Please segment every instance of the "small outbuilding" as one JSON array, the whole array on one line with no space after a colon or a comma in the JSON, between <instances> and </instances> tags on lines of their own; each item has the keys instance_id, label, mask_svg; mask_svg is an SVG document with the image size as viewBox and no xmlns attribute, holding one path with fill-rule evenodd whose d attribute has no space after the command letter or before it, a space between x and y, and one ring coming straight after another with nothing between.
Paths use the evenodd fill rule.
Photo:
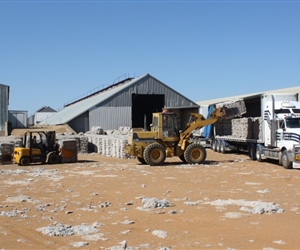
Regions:
<instances>
[{"instance_id":1,"label":"small outbuilding","mask_svg":"<svg viewBox=\"0 0 300 250\"><path fill-rule=\"evenodd\" d=\"M34 126L39 124L41 120L45 119L47 117L52 115L57 112L57 111L52 108L48 106L43 106L43 107L36 111L34 115L33 115L28 118L28 125L29 127Z\"/></svg>"},{"instance_id":2,"label":"small outbuilding","mask_svg":"<svg viewBox=\"0 0 300 250\"><path fill-rule=\"evenodd\" d=\"M54 125L67 124L78 133L81 132L86 132L92 129L92 127L100 127L105 130L116 129L122 127L149 128L152 121L152 112L160 112L165 108L177 113L179 122L183 128L188 121L190 113L199 111L199 105L185 97L181 94L160 81L149 74L140 77L134 78L128 78L66 105L63 109L41 120L39 125Z\"/></svg>"}]
</instances>

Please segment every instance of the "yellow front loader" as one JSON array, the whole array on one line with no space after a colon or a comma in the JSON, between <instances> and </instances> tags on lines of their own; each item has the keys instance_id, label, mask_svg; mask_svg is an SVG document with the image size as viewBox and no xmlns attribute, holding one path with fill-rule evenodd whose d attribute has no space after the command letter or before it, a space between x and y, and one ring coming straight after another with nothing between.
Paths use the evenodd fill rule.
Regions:
<instances>
[{"instance_id":1,"label":"yellow front loader","mask_svg":"<svg viewBox=\"0 0 300 250\"><path fill-rule=\"evenodd\" d=\"M186 127L183 131L179 131L176 113L170 112L165 112L153 113L151 128L151 131L144 131L141 129L132 129L128 139L128 143L125 147L125 153L136 157L143 164L147 164L152 166L161 165L165 162L166 157L178 156L183 162L190 164L200 164L204 162L206 158L206 150L202 145L195 143L191 139L192 133L195 129L199 129L210 124L215 123L218 119L226 117L226 108L216 108L209 118L205 119L202 114L192 113L189 121Z\"/></svg>"}]
</instances>

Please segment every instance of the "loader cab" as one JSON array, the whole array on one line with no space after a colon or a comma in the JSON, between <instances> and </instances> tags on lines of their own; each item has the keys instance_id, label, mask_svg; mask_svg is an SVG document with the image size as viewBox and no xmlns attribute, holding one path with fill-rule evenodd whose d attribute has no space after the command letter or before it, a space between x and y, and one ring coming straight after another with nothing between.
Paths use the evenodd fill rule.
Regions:
<instances>
[{"instance_id":1,"label":"loader cab","mask_svg":"<svg viewBox=\"0 0 300 250\"><path fill-rule=\"evenodd\" d=\"M170 112L163 112L161 113L153 113L152 123L151 128L152 131L157 132L160 136L158 137L179 137L179 130L177 118L176 113Z\"/></svg>"}]
</instances>

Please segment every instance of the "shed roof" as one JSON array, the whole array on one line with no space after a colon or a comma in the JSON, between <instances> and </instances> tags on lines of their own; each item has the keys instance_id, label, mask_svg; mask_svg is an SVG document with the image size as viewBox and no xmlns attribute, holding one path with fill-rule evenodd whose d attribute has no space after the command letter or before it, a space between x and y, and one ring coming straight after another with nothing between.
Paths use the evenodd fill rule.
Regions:
<instances>
[{"instance_id":1,"label":"shed roof","mask_svg":"<svg viewBox=\"0 0 300 250\"><path fill-rule=\"evenodd\" d=\"M241 95L226 97L215 99L200 101L196 102L197 104L201 106L206 105L210 105L219 103L227 101L230 101L234 99L239 99L254 96L259 95L265 93L296 93L300 94L300 86L296 86L298 87L293 87L280 89L253 93Z\"/></svg>"}]
</instances>

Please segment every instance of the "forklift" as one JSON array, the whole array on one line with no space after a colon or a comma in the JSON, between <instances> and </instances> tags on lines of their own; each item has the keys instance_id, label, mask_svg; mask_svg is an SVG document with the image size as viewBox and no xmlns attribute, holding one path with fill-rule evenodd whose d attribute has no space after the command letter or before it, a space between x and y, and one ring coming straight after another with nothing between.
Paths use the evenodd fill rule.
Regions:
<instances>
[{"instance_id":1,"label":"forklift","mask_svg":"<svg viewBox=\"0 0 300 250\"><path fill-rule=\"evenodd\" d=\"M21 166L27 166L33 163L37 163L46 164L44 163L53 164L57 164L61 162L60 149L59 145L56 140L56 135L55 131L40 130L34 129L30 129L24 133L23 142L21 146L14 148L13 161L17 164Z\"/></svg>"}]
</instances>

